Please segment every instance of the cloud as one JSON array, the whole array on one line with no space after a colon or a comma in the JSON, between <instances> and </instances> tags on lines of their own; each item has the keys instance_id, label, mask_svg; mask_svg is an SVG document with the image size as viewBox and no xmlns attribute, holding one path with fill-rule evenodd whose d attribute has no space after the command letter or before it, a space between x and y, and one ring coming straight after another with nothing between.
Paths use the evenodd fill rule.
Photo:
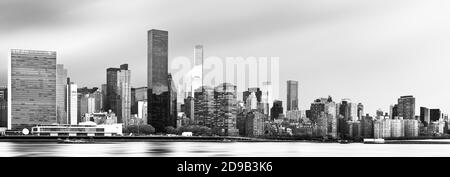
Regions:
<instances>
[{"instance_id":1,"label":"cloud","mask_svg":"<svg viewBox=\"0 0 450 177\"><path fill-rule=\"evenodd\" d=\"M70 16L69 13L73 10L92 2L94 1L82 0L72 1L50 0L2 0L0 3L0 24L2 24L0 27L0 32L3 36L6 33L18 33L23 29L34 28L38 27L41 28L50 28L72 23L77 18L74 16Z\"/></svg>"}]
</instances>

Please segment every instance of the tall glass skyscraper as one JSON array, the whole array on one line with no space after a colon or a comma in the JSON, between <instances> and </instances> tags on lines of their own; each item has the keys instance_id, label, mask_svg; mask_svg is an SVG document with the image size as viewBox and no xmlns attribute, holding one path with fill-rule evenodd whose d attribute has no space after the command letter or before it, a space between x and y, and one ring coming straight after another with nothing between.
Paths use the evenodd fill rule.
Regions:
<instances>
[{"instance_id":1,"label":"tall glass skyscraper","mask_svg":"<svg viewBox=\"0 0 450 177\"><path fill-rule=\"evenodd\" d=\"M11 83L11 110L9 118L10 126L9 128L15 129L30 128L38 124L48 124L57 123L56 109L56 52L50 51L20 50L14 48L11 52L10 85Z\"/></svg>"},{"instance_id":2,"label":"tall glass skyscraper","mask_svg":"<svg viewBox=\"0 0 450 177\"><path fill-rule=\"evenodd\" d=\"M294 110L298 110L298 81L294 81L290 80L288 81L287 82L287 111Z\"/></svg>"},{"instance_id":3,"label":"tall glass skyscraper","mask_svg":"<svg viewBox=\"0 0 450 177\"><path fill-rule=\"evenodd\" d=\"M173 110L173 106L175 98L171 98L175 95L176 96L174 88L168 72L168 32L166 31L152 29L148 31L148 58L147 62L148 66L147 70L148 102L148 120L147 122L153 126L157 132L164 132L165 128L169 126L176 127L176 110Z\"/></svg>"}]
</instances>

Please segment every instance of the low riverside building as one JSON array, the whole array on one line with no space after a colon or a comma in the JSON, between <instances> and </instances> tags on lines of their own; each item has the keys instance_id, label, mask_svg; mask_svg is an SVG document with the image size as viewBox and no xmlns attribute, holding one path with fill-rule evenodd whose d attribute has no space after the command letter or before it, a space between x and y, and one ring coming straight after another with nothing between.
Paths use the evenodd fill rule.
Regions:
<instances>
[{"instance_id":1,"label":"low riverside building","mask_svg":"<svg viewBox=\"0 0 450 177\"><path fill-rule=\"evenodd\" d=\"M93 122L85 122L78 125L62 124L42 125L38 125L32 128L31 132L33 135L44 136L86 136L90 137L99 136L110 136L123 135L122 130L122 124L97 125Z\"/></svg>"}]
</instances>

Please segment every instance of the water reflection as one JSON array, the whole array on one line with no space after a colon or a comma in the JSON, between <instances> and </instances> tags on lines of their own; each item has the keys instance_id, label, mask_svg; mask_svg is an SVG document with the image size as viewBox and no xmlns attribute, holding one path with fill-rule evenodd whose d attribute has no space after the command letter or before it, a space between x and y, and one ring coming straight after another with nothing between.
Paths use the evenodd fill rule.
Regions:
<instances>
[{"instance_id":1,"label":"water reflection","mask_svg":"<svg viewBox=\"0 0 450 177\"><path fill-rule=\"evenodd\" d=\"M226 143L208 142L127 142L107 143L85 144L33 143L5 142L0 142L0 156L3 157L243 157L314 157L341 157L354 156L356 157L367 156L371 157L412 156L424 157L429 156L441 156L450 157L450 144L349 144L333 144L294 142L285 142L281 143L267 142L230 142Z\"/></svg>"}]
</instances>

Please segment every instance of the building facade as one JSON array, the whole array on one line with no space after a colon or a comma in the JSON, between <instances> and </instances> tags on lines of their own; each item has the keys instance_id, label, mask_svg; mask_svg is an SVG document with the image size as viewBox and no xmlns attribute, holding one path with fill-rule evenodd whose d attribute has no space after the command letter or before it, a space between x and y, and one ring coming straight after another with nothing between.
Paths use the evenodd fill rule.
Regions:
<instances>
[{"instance_id":1,"label":"building facade","mask_svg":"<svg viewBox=\"0 0 450 177\"><path fill-rule=\"evenodd\" d=\"M62 124L67 124L67 102L66 98L67 98L66 88L68 83L67 82L67 69L64 68L64 65L60 64L57 64L56 67L56 97L57 117L57 123Z\"/></svg>"},{"instance_id":2,"label":"building facade","mask_svg":"<svg viewBox=\"0 0 450 177\"><path fill-rule=\"evenodd\" d=\"M106 93L107 97L106 110L111 110L117 115L118 119L118 123L121 123L126 126L128 121L131 117L131 86L130 82L131 78L131 72L128 68L128 64L123 64L118 68L107 68L107 86Z\"/></svg>"},{"instance_id":3,"label":"building facade","mask_svg":"<svg viewBox=\"0 0 450 177\"><path fill-rule=\"evenodd\" d=\"M287 80L287 111L294 110L298 110L298 81Z\"/></svg>"},{"instance_id":4,"label":"building facade","mask_svg":"<svg viewBox=\"0 0 450 177\"><path fill-rule=\"evenodd\" d=\"M220 135L235 136L239 134L237 127L236 119L237 113L237 87L234 85L228 83L224 83L214 88L214 93L215 107L214 122L212 128L218 130Z\"/></svg>"},{"instance_id":5,"label":"building facade","mask_svg":"<svg viewBox=\"0 0 450 177\"><path fill-rule=\"evenodd\" d=\"M11 90L10 94L11 98L11 110L8 122L8 128L13 129L31 128L33 126L40 124L48 124L57 123L56 92L56 52L50 51L21 50L16 49L11 50L10 82Z\"/></svg>"},{"instance_id":6,"label":"building facade","mask_svg":"<svg viewBox=\"0 0 450 177\"><path fill-rule=\"evenodd\" d=\"M68 124L73 125L77 125L78 121L78 98L77 85L74 83L72 82L67 85L67 92L66 90L67 96L67 109L66 107L67 113L67 120Z\"/></svg>"},{"instance_id":7,"label":"building facade","mask_svg":"<svg viewBox=\"0 0 450 177\"><path fill-rule=\"evenodd\" d=\"M273 105L270 112L271 120L273 121L279 118L279 115L283 114L283 108L282 101L280 100L275 100L273 103Z\"/></svg>"},{"instance_id":8,"label":"building facade","mask_svg":"<svg viewBox=\"0 0 450 177\"><path fill-rule=\"evenodd\" d=\"M166 127L171 126L176 128L176 118L177 114L173 115L172 104L174 104L172 96L174 95L169 83L168 62L168 32L166 31L152 29L148 31L148 42L147 69L148 105L148 123L152 125L156 130L156 132L164 132Z\"/></svg>"},{"instance_id":9,"label":"building facade","mask_svg":"<svg viewBox=\"0 0 450 177\"><path fill-rule=\"evenodd\" d=\"M415 98L412 96L401 96L398 100L398 115L399 117L403 117L403 119L415 119Z\"/></svg>"}]
</instances>

